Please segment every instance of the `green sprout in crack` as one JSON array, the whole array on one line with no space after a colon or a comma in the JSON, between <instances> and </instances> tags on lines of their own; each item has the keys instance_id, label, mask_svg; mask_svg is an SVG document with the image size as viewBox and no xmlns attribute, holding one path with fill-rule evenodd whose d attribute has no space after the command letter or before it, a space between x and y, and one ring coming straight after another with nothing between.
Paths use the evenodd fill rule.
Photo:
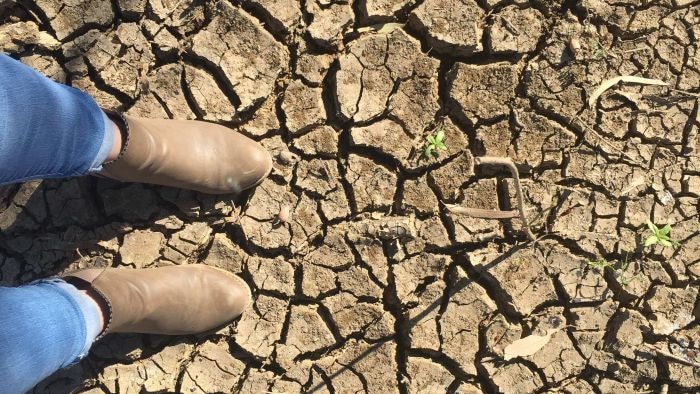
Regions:
<instances>
[{"instance_id":1,"label":"green sprout in crack","mask_svg":"<svg viewBox=\"0 0 700 394\"><path fill-rule=\"evenodd\" d=\"M672 247L678 246L680 243L676 240L671 239L669 234L671 230L671 226L668 224L661 228L658 228L650 219L646 219L646 223L652 234L645 239L644 244L644 248L649 247L656 244L659 244L663 246Z\"/></svg>"},{"instance_id":2,"label":"green sprout in crack","mask_svg":"<svg viewBox=\"0 0 700 394\"><path fill-rule=\"evenodd\" d=\"M612 262L610 262L603 258L597 260L588 262L588 265L595 268L599 268L599 269L603 270L606 268L611 267L615 264Z\"/></svg>"},{"instance_id":3,"label":"green sprout in crack","mask_svg":"<svg viewBox=\"0 0 700 394\"><path fill-rule=\"evenodd\" d=\"M598 40L594 38L592 38L592 42L591 46L592 52L592 56L596 59L600 59L607 55L606 51Z\"/></svg>"},{"instance_id":4,"label":"green sprout in crack","mask_svg":"<svg viewBox=\"0 0 700 394\"><path fill-rule=\"evenodd\" d=\"M627 286L629 284L633 281L641 277L642 273L640 272L632 276L625 275L628 267L629 266L628 255L626 255L625 260L617 268L613 268L615 275L623 286Z\"/></svg>"},{"instance_id":5,"label":"green sprout in crack","mask_svg":"<svg viewBox=\"0 0 700 394\"><path fill-rule=\"evenodd\" d=\"M444 131L441 129L434 135L429 135L426 139L426 143L424 153L425 158L430 158L433 153L439 150L447 150L447 149L444 143L445 139Z\"/></svg>"},{"instance_id":6,"label":"green sprout in crack","mask_svg":"<svg viewBox=\"0 0 700 394\"><path fill-rule=\"evenodd\" d=\"M640 278L642 274L641 272L631 276L626 272L629 265L628 255L626 255L624 261L609 261L603 258L593 261L589 261L588 264L590 267L599 269L601 272L607 269L611 270L618 282L623 286L627 286L633 281Z\"/></svg>"}]
</instances>

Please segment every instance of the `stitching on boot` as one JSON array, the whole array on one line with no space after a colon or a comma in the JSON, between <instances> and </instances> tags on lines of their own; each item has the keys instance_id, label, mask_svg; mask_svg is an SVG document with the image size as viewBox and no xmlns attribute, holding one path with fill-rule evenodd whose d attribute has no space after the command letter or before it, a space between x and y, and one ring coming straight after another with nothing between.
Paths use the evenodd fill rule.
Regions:
<instances>
[{"instance_id":1,"label":"stitching on boot","mask_svg":"<svg viewBox=\"0 0 700 394\"><path fill-rule=\"evenodd\" d=\"M109 333L113 318L113 309L110 300L105 295L105 294L95 287L94 287L92 283L79 277L70 276L62 278L68 283L81 290L96 293L100 298L100 300L96 300L105 319L104 326L99 335L95 338L94 342L96 342ZM103 274L101 273L93 282ZM104 316L105 312L107 316Z\"/></svg>"},{"instance_id":2,"label":"stitching on boot","mask_svg":"<svg viewBox=\"0 0 700 394\"><path fill-rule=\"evenodd\" d=\"M122 134L123 141L122 144L122 148L119 153L117 157L113 160L103 163L103 167L107 166L120 160L124 156L128 149L130 141L130 132L128 123L123 113L119 111L107 109L103 109L108 118L117 124L117 126Z\"/></svg>"},{"instance_id":3,"label":"stitching on boot","mask_svg":"<svg viewBox=\"0 0 700 394\"><path fill-rule=\"evenodd\" d=\"M112 305L109 299L98 289L92 286L92 290L99 294L106 304L108 311L108 318L102 331L95 340L95 342L99 340L109 333L113 319L113 310Z\"/></svg>"}]
</instances>

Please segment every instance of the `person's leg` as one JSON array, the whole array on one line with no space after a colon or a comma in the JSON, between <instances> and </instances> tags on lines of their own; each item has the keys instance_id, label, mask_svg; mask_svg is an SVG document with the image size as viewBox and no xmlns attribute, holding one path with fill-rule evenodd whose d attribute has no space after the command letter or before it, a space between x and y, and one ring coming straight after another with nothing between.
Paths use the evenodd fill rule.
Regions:
<instances>
[{"instance_id":1,"label":"person's leg","mask_svg":"<svg viewBox=\"0 0 700 394\"><path fill-rule=\"evenodd\" d=\"M172 335L185 335L199 333L214 329L235 319L250 305L252 295L245 281L229 272L202 264L187 265L142 269L88 269L69 274L62 279L50 279L15 288L0 287L0 392L23 393L57 370L77 361L86 354L95 339L109 333L146 333Z\"/></svg>"},{"instance_id":2,"label":"person's leg","mask_svg":"<svg viewBox=\"0 0 700 394\"><path fill-rule=\"evenodd\" d=\"M49 279L14 288L0 287L0 382L2 382L2 392L15 393L24 393L57 370L73 363L86 355L91 345L102 329L102 319L100 309L96 302L73 286L60 279Z\"/></svg>"},{"instance_id":3,"label":"person's leg","mask_svg":"<svg viewBox=\"0 0 700 394\"><path fill-rule=\"evenodd\" d=\"M102 175L126 182L141 182L190 189L213 194L236 193L259 184L272 170L272 160L267 150L255 141L223 126L200 121L148 119L126 116L116 113L105 114L88 94L52 81L28 67L0 53L0 185L32 179L69 177L98 172Z\"/></svg>"},{"instance_id":4,"label":"person's leg","mask_svg":"<svg viewBox=\"0 0 700 394\"><path fill-rule=\"evenodd\" d=\"M4 54L0 54L0 185L32 179L66 177L83 175L100 170L103 162L107 159L114 146L114 133L112 123L90 96L76 89L52 81L34 70Z\"/></svg>"}]
</instances>

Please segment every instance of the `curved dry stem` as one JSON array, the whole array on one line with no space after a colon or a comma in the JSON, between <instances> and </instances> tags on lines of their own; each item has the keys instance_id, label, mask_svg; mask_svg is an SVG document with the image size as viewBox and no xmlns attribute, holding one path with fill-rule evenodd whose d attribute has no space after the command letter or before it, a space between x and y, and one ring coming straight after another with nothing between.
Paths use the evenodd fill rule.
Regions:
<instances>
[{"instance_id":1,"label":"curved dry stem","mask_svg":"<svg viewBox=\"0 0 700 394\"><path fill-rule=\"evenodd\" d=\"M514 180L519 214L521 220L523 224L523 227L528 237L531 241L535 241L536 238L530 229L528 221L525 212L522 188L517 168L511 159L506 157L501 157L484 156L475 158L475 165L504 166L509 169Z\"/></svg>"}]
</instances>

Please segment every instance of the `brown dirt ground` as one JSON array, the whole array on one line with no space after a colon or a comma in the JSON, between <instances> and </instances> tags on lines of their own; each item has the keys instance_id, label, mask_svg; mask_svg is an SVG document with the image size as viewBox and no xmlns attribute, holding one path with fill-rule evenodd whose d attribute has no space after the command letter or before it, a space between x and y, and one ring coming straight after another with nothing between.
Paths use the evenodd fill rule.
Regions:
<instances>
[{"instance_id":1,"label":"brown dirt ground","mask_svg":"<svg viewBox=\"0 0 700 394\"><path fill-rule=\"evenodd\" d=\"M248 195L213 197L181 190L90 178L25 183L1 190L0 199L0 284L11 285L88 266L142 267L197 263L212 264L239 274L254 288L255 303L240 320L214 333L181 338L146 335L114 335L98 343L84 361L41 382L36 393L301 393L583 393L696 392L700 385L699 332L700 235L698 200L700 195L699 114L700 74L700 2L691 0L354 0L241 0L216 2L197 0L38 0L0 2L0 44L3 50L54 79L90 92L100 104L140 116L202 119L228 125L263 143L276 155L288 148L302 159L292 164L276 163L271 177ZM478 219L451 214L439 201L492 209L515 206L514 183L504 171L475 165L475 156L511 156L522 173L526 209L539 242L530 244L519 221ZM531 356L504 361L504 348L518 338L557 329L546 347ZM587 100L601 81L622 74L664 79L671 87L620 84L605 92L591 109ZM659 224L671 224L680 248L642 248L648 216ZM430 159L419 159L426 135L443 129L448 150ZM627 263L625 269L595 269L587 262L600 259ZM291 207L292 219L278 226L272 221L283 204Z\"/></svg>"}]
</instances>

